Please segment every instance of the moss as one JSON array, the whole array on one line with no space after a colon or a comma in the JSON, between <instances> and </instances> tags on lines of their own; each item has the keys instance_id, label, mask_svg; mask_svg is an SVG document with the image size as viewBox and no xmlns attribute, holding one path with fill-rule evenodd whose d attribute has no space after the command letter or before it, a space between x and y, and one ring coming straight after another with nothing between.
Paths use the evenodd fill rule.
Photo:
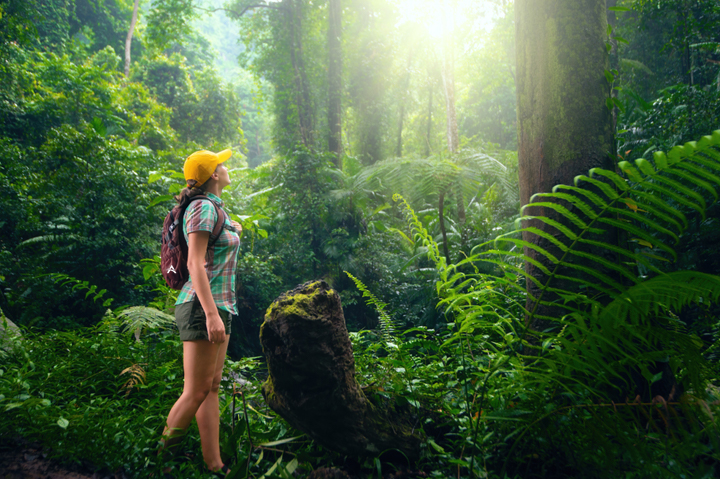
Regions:
<instances>
[{"instance_id":1,"label":"moss","mask_svg":"<svg viewBox=\"0 0 720 479\"><path fill-rule=\"evenodd\" d=\"M306 306L311 304L314 298L318 295L322 295L328 297L330 297L336 293L331 289L324 290L323 288L315 286L322 281L316 281L302 285L302 290L310 290L310 293L305 293L297 292L298 288L290 292L284 294L277 299L270 305L266 311L265 318L266 321L272 317L274 311L280 307L287 314L292 314L304 317L304 313L309 309Z\"/></svg>"},{"instance_id":2,"label":"moss","mask_svg":"<svg viewBox=\"0 0 720 479\"><path fill-rule=\"evenodd\" d=\"M267 404L296 428L303 431L322 444L344 454L375 456L386 449L398 449L406 458L417 458L420 450L420 433L407 426L410 422L404 413L395 409L392 402L375 407L366 399L355 378L351 344L345 328L339 296L324 281L305 283L278 298L268 309L260 334L268 363L269 377L262 387L262 392ZM322 318L310 325L306 322Z\"/></svg>"},{"instance_id":3,"label":"moss","mask_svg":"<svg viewBox=\"0 0 720 479\"><path fill-rule=\"evenodd\" d=\"M262 384L262 393L265 399L268 404L274 404L277 400L274 388L274 384L272 380L272 376L269 376L267 380Z\"/></svg>"}]
</instances>

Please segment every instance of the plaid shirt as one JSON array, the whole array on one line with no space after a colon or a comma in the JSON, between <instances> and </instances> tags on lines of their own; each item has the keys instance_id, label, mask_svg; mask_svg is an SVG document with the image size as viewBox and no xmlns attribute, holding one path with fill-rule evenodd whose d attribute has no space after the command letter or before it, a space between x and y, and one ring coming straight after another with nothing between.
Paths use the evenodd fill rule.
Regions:
<instances>
[{"instance_id":1,"label":"plaid shirt","mask_svg":"<svg viewBox=\"0 0 720 479\"><path fill-rule=\"evenodd\" d=\"M235 304L235 276L240 240L238 234L224 227L213 247L214 255L206 254L205 268L210 284L211 291L217 307L237 315ZM187 208L183 218L183 233L187 242L189 233L199 231L207 231L211 234L217 220L217 214L215 208L207 200L199 200L191 203ZM191 278L184 286L179 294L176 305L193 301L196 295ZM218 197L210 193L205 194L221 208L225 204ZM224 224L230 226L229 217Z\"/></svg>"}]
</instances>

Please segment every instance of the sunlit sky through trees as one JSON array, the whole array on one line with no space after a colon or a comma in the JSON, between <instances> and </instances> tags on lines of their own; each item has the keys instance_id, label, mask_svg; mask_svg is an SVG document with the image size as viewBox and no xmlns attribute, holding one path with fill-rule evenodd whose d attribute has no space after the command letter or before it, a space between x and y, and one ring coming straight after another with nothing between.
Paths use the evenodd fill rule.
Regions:
<instances>
[{"instance_id":1,"label":"sunlit sky through trees","mask_svg":"<svg viewBox=\"0 0 720 479\"><path fill-rule=\"evenodd\" d=\"M471 0L397 0L398 9L400 20L397 26L410 22L416 22L425 26L432 37L440 39L454 32L461 27L472 33L482 33L490 30L499 14L500 5L495 2Z\"/></svg>"}]
</instances>

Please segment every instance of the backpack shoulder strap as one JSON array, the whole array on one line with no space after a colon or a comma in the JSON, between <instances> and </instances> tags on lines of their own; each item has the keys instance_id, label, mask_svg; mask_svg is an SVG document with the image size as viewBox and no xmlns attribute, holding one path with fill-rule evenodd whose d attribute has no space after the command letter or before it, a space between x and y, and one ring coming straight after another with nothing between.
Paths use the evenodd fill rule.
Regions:
<instances>
[{"instance_id":1,"label":"backpack shoulder strap","mask_svg":"<svg viewBox=\"0 0 720 479\"><path fill-rule=\"evenodd\" d=\"M217 215L217 220L210 236L208 244L208 248L212 248L219 237L222 231L225 224L226 219L226 215L223 209L219 207L215 202L211 200L211 203L215 208Z\"/></svg>"},{"instance_id":2,"label":"backpack shoulder strap","mask_svg":"<svg viewBox=\"0 0 720 479\"><path fill-rule=\"evenodd\" d=\"M204 195L198 195L191 198L186 208L189 207L190 203L197 200L206 200L210 202L215 209L217 215L217 219L214 227L209 239L208 244L208 249L212 247L219 237L225 224L226 219L226 215L223 209L221 208L213 201L208 197ZM184 217L184 211L183 214Z\"/></svg>"}]
</instances>

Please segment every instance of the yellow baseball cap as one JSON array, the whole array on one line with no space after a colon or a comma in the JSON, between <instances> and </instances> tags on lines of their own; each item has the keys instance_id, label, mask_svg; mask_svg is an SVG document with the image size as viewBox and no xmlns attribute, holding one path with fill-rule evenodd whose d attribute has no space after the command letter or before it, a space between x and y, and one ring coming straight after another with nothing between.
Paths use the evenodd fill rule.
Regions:
<instances>
[{"instance_id":1,"label":"yellow baseball cap","mask_svg":"<svg viewBox=\"0 0 720 479\"><path fill-rule=\"evenodd\" d=\"M189 186L201 186L211 177L218 165L224 162L231 157L232 153L229 148L218 153L205 150L200 150L195 152L188 156L184 164L183 170L185 179Z\"/></svg>"}]
</instances>

